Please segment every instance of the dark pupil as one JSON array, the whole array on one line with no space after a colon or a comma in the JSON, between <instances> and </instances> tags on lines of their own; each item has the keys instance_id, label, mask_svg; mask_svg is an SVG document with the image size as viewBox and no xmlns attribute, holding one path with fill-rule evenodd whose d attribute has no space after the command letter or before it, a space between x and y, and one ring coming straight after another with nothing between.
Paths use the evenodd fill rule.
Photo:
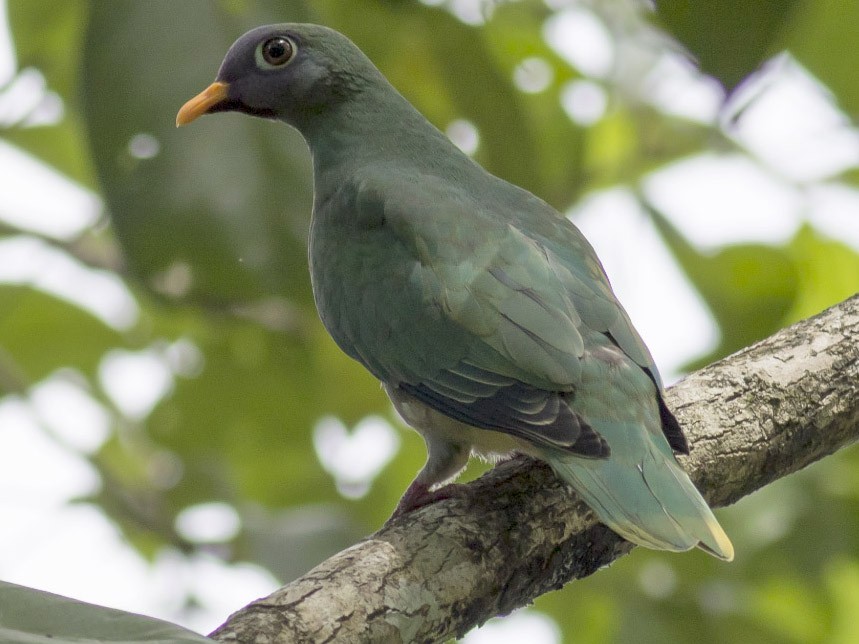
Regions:
<instances>
[{"instance_id":1,"label":"dark pupil","mask_svg":"<svg viewBox=\"0 0 859 644\"><path fill-rule=\"evenodd\" d=\"M263 57L269 64L276 65L283 64L290 58L291 52L291 45L285 38L275 38L266 42L263 47Z\"/></svg>"}]
</instances>

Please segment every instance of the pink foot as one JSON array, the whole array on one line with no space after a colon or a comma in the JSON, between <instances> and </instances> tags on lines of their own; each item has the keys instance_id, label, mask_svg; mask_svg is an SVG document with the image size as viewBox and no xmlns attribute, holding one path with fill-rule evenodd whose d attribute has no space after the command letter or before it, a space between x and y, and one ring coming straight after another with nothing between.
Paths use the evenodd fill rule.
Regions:
<instances>
[{"instance_id":1,"label":"pink foot","mask_svg":"<svg viewBox=\"0 0 859 644\"><path fill-rule=\"evenodd\" d=\"M466 485L462 484L451 483L435 490L430 490L426 484L414 481L405 492L389 520L402 516L422 507L441 500L456 498L464 498L468 496L468 489Z\"/></svg>"}]
</instances>

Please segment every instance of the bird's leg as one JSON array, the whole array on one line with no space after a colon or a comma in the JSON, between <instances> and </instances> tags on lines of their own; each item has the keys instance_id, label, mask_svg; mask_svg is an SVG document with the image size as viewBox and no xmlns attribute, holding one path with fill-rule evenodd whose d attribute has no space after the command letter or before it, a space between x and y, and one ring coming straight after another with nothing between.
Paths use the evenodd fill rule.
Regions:
<instances>
[{"instance_id":1,"label":"bird's leg","mask_svg":"<svg viewBox=\"0 0 859 644\"><path fill-rule=\"evenodd\" d=\"M432 489L424 483L416 479L409 487L401 498L391 517L393 519L425 506L442 500L467 497L468 488L465 484L449 483L436 489Z\"/></svg>"},{"instance_id":2,"label":"bird's leg","mask_svg":"<svg viewBox=\"0 0 859 644\"><path fill-rule=\"evenodd\" d=\"M470 452L470 446L441 440L434 440L425 434L428 451L428 457L425 466L404 493L391 517L393 519L440 500L466 496L467 490L465 485L450 483L444 485L444 481L452 481L465 468ZM433 489L435 485L442 485Z\"/></svg>"}]
</instances>

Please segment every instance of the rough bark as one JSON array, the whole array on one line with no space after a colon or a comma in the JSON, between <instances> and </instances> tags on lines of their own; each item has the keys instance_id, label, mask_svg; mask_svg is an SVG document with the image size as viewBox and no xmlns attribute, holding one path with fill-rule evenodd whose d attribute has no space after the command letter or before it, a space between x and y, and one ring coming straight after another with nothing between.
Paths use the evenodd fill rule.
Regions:
<instances>
[{"instance_id":1,"label":"rough bark","mask_svg":"<svg viewBox=\"0 0 859 644\"><path fill-rule=\"evenodd\" d=\"M224 642L325 642L329 641L436 642L460 635L493 616L507 613L572 580L588 576L634 547L594 520L592 512L543 465L520 457L502 465L472 484L469 498L439 502L389 524L360 543L328 559L302 577L233 614L211 637ZM688 377L668 391L668 401L688 433L693 449L684 465L713 506L724 506L859 439L859 295Z\"/></svg>"}]
</instances>

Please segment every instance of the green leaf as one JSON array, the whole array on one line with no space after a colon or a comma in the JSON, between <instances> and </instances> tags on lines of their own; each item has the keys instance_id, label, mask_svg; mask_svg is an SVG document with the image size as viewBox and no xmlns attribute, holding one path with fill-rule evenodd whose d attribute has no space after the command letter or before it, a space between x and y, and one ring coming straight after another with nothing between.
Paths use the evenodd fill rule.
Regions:
<instances>
[{"instance_id":1,"label":"green leaf","mask_svg":"<svg viewBox=\"0 0 859 644\"><path fill-rule=\"evenodd\" d=\"M83 33L89 1L81 0L68 0L58 4L50 0L7 0L10 25L14 38L15 48L20 68L35 67L43 73L50 87L65 97L75 97L79 80L78 71Z\"/></svg>"},{"instance_id":2,"label":"green leaf","mask_svg":"<svg viewBox=\"0 0 859 644\"><path fill-rule=\"evenodd\" d=\"M808 642L822 641L827 629L828 616L822 601L812 590L798 579L776 578L765 580L762 585L751 593L751 601L748 607L751 615L773 631L783 636L786 640L800 644Z\"/></svg>"},{"instance_id":3,"label":"green leaf","mask_svg":"<svg viewBox=\"0 0 859 644\"><path fill-rule=\"evenodd\" d=\"M37 69L45 76L48 90L56 92L62 99L64 106L64 117L58 124L47 126L14 126L0 131L3 138L34 155L69 177L89 187L94 187L94 173L89 155L79 108L79 81L80 55L88 3L83 0L69 0L59 3L48 0L9 0L7 8L18 62L21 69L32 67Z\"/></svg>"},{"instance_id":4,"label":"green leaf","mask_svg":"<svg viewBox=\"0 0 859 644\"><path fill-rule=\"evenodd\" d=\"M586 149L584 164L586 175L583 182L590 190L613 187L619 184L635 184L646 174L663 167L669 162L692 156L712 146L718 135L712 127L678 118L667 117L656 110L642 106L629 107L623 106L613 110L587 130Z\"/></svg>"},{"instance_id":5,"label":"green leaf","mask_svg":"<svg viewBox=\"0 0 859 644\"><path fill-rule=\"evenodd\" d=\"M151 288L217 306L277 294L308 305L310 300L305 241L311 204L309 157L300 136L281 125L235 114L206 119L178 131L173 124L179 107L211 82L228 47L238 35L262 18L273 21L282 16L283 4L274 0L256 5L191 0L180 2L93 2L87 30L83 60L84 112L97 169L112 221L133 273ZM133 155L134 140L150 152Z\"/></svg>"},{"instance_id":6,"label":"green leaf","mask_svg":"<svg viewBox=\"0 0 859 644\"><path fill-rule=\"evenodd\" d=\"M485 39L506 82L510 82L518 65L528 58L537 58L547 63L554 77L546 90L535 94L525 94L517 91L530 142L531 151L520 147L517 132L498 129L487 131L483 137L496 137L507 154L519 156L520 162L530 164L535 177L532 191L560 210L566 210L584 190L588 179L584 166L590 130L574 124L561 106L561 93L567 82L579 77L579 72L574 69L547 44L543 36L544 25L550 14L538 3L521 2L498 4L484 29ZM500 108L493 105L491 92L488 96L480 92L486 102L481 109L492 112ZM514 178L504 177L519 185L528 186ZM450 73L459 73L455 63ZM464 87L462 92L474 91Z\"/></svg>"},{"instance_id":7,"label":"green leaf","mask_svg":"<svg viewBox=\"0 0 859 644\"><path fill-rule=\"evenodd\" d=\"M201 644L212 640L172 623L136 614L100 606L21 586L0 581L0 641L21 644L69 644L102 643L131 644L139 642L149 642L163 644Z\"/></svg>"},{"instance_id":8,"label":"green leaf","mask_svg":"<svg viewBox=\"0 0 859 644\"><path fill-rule=\"evenodd\" d=\"M834 603L834 614L832 630L827 641L836 644L850 644L859 640L859 622L855 619L856 613L859 608L859 564L856 560L851 558L842 557L831 562L827 568L825 581Z\"/></svg>"},{"instance_id":9,"label":"green leaf","mask_svg":"<svg viewBox=\"0 0 859 644\"><path fill-rule=\"evenodd\" d=\"M474 123L480 135L480 143L475 158L492 172L505 179L537 193L542 191L536 140L525 117L524 98L514 87L510 75L496 65L485 44L484 31L462 24L446 12L436 11L427 16L434 24L434 28L427 31L427 43L441 70L445 90L450 95L456 114ZM462 65L462 60L469 60L469 65ZM445 34L443 38L434 37L439 33Z\"/></svg>"},{"instance_id":10,"label":"green leaf","mask_svg":"<svg viewBox=\"0 0 859 644\"><path fill-rule=\"evenodd\" d=\"M854 0L817 0L801 4L784 41L791 53L818 78L834 92L840 105L855 119L859 118L859 85L856 81L855 53L859 35L859 4Z\"/></svg>"},{"instance_id":11,"label":"green leaf","mask_svg":"<svg viewBox=\"0 0 859 644\"><path fill-rule=\"evenodd\" d=\"M655 18L693 54L703 71L718 78L730 92L745 78L754 71L770 56L776 53L775 43L783 30L790 22L797 7L802 4L799 0L723 0L719 2L711 2L691 0L657 0L657 10Z\"/></svg>"},{"instance_id":12,"label":"green leaf","mask_svg":"<svg viewBox=\"0 0 859 644\"><path fill-rule=\"evenodd\" d=\"M22 371L27 384L31 384L45 377L56 370L70 365L93 378L99 362L106 351L123 343L123 336L96 318L73 305L33 288L4 285L0 285L0 337L6 352Z\"/></svg>"},{"instance_id":13,"label":"green leaf","mask_svg":"<svg viewBox=\"0 0 859 644\"><path fill-rule=\"evenodd\" d=\"M800 320L818 313L824 309L859 292L859 253L842 242L826 237L815 231L813 227L805 224L789 244L788 249L798 268L801 287L795 304L789 317L790 321Z\"/></svg>"}]
</instances>

